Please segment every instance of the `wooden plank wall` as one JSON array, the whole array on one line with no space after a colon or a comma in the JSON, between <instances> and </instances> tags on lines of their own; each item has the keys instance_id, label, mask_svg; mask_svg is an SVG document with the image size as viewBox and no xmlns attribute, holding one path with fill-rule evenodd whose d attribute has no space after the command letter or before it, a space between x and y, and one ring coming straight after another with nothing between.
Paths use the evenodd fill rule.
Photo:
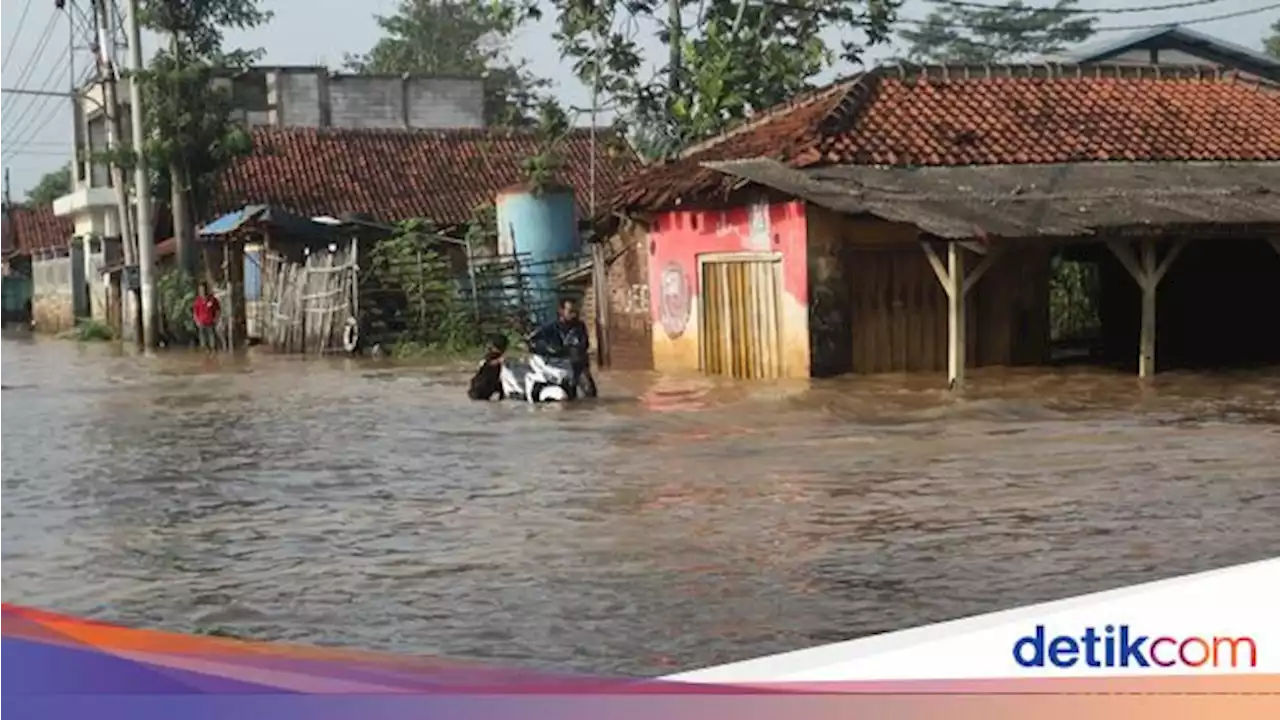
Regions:
<instances>
[{"instance_id":1,"label":"wooden plank wall","mask_svg":"<svg viewBox=\"0 0 1280 720\"><path fill-rule=\"evenodd\" d=\"M848 336L824 343L833 347L848 347L852 357L846 368L854 373L943 372L947 365L947 297L917 241L917 230L910 226L879 221L848 218L811 207L809 211L810 253L824 253L826 258L810 258L811 268L836 263L839 271L826 271L824 276L839 277L847 293L840 302L847 302ZM967 309L968 331L967 364L973 366L1040 364L1048 359L1048 251L1042 247L1007 251L985 274L970 295ZM969 268L977 265L979 256L970 254ZM817 328L819 335L831 335L832 328ZM827 291L833 298L841 295Z\"/></svg>"},{"instance_id":2,"label":"wooden plank wall","mask_svg":"<svg viewBox=\"0 0 1280 720\"><path fill-rule=\"evenodd\" d=\"M746 379L774 379L782 376L783 362L779 308L782 282L779 261L710 261L702 266L702 307L706 313L699 327L703 369L707 373Z\"/></svg>"}]
</instances>

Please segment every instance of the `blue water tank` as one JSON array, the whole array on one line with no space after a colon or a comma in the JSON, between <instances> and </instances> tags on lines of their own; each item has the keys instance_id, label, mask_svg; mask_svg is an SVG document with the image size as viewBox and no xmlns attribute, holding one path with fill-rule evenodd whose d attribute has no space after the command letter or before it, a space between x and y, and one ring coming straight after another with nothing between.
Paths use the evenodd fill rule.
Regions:
<instances>
[{"instance_id":1,"label":"blue water tank","mask_svg":"<svg viewBox=\"0 0 1280 720\"><path fill-rule=\"evenodd\" d=\"M538 194L522 187L501 192L496 199L496 221L499 238L499 254L518 256L522 268L518 284L522 300L538 321L544 321L554 314L557 291L554 281L556 273L564 269L566 262L581 252L581 239L578 232L574 194L570 188L548 188Z\"/></svg>"}]
</instances>

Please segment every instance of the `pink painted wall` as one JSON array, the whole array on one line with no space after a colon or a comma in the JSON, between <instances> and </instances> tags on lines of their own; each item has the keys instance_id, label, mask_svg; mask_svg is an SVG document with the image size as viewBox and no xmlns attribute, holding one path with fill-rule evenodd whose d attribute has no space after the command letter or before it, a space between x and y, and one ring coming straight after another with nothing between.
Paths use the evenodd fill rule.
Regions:
<instances>
[{"instance_id":1,"label":"pink painted wall","mask_svg":"<svg viewBox=\"0 0 1280 720\"><path fill-rule=\"evenodd\" d=\"M699 362L698 344L700 280L698 269L698 256L715 253L773 253L781 256L784 292L781 304L785 367L787 377L809 377L807 243L805 204L797 201L716 210L669 211L656 217L650 227L649 264L650 310L653 322L654 362L656 370L697 370Z\"/></svg>"}]
</instances>

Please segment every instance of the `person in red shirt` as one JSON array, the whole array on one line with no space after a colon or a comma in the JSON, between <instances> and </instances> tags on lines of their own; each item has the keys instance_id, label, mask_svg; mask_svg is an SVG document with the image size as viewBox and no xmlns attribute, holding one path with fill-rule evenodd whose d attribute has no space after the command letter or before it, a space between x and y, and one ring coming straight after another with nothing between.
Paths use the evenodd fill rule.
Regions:
<instances>
[{"instance_id":1,"label":"person in red shirt","mask_svg":"<svg viewBox=\"0 0 1280 720\"><path fill-rule=\"evenodd\" d=\"M201 282L198 287L198 291L193 304L193 318L197 327L200 346L210 352L215 352L217 348L216 328L220 315L220 304L216 297L209 291L207 283Z\"/></svg>"}]
</instances>

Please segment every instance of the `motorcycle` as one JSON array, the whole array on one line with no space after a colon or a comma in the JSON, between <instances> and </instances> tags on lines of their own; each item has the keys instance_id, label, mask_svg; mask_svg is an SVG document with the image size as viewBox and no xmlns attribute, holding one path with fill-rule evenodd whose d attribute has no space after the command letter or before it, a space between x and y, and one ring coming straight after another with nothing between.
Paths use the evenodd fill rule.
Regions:
<instances>
[{"instance_id":1,"label":"motorcycle","mask_svg":"<svg viewBox=\"0 0 1280 720\"><path fill-rule=\"evenodd\" d=\"M572 401L578 399L578 389L570 360L531 354L523 358L509 358L504 360L500 376L503 394L506 398L536 403Z\"/></svg>"}]
</instances>

